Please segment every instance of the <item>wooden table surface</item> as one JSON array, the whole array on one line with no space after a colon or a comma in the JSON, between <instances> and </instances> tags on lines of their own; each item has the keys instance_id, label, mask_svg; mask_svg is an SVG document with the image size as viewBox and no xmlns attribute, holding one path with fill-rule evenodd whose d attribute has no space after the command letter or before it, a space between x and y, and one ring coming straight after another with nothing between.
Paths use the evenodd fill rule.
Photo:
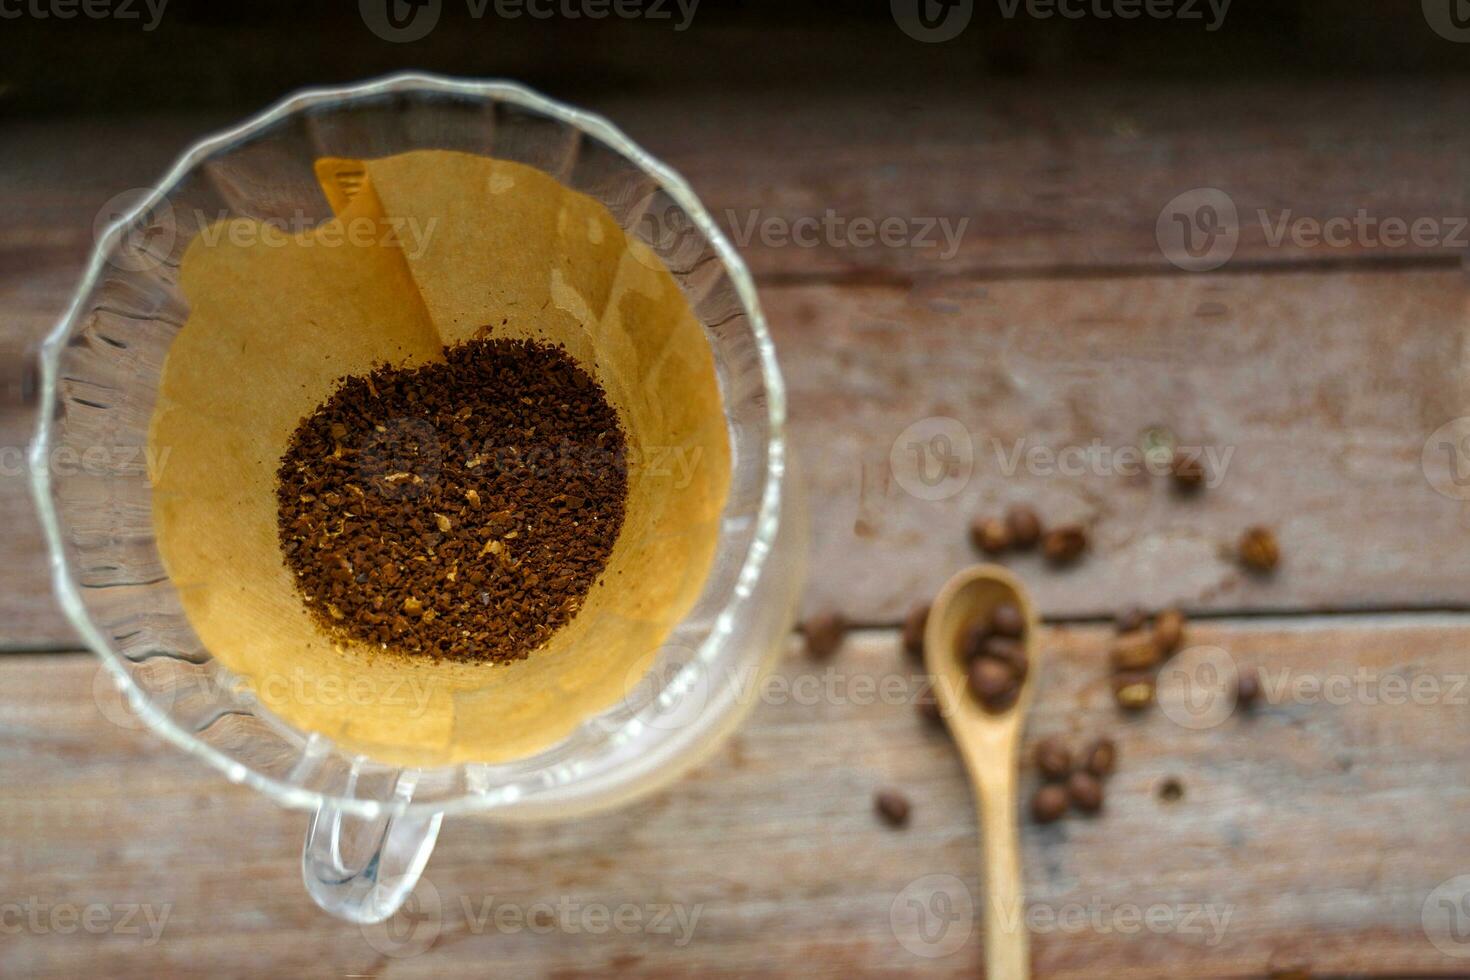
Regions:
<instances>
[{"instance_id":1,"label":"wooden table surface","mask_svg":"<svg viewBox=\"0 0 1470 980\"><path fill-rule=\"evenodd\" d=\"M304 822L137 729L53 605L20 457L31 426L23 357L68 301L104 201L152 181L187 142L229 119L203 116L3 123L0 142L0 647L0 975L295 975L900 973L977 975L982 941L966 910L981 895L973 809L953 748L914 716L915 669L896 652L901 615L973 557L963 531L969 517L1028 500L1048 519L1087 522L1094 550L1078 568L1059 573L1017 558L1047 620L1048 662L1029 735L1111 733L1123 756L1102 816L1022 829L1036 975L1045 977L1470 976L1470 513L1453 446L1430 435L1470 409L1462 245L1470 85L1408 80L1369 84L1102 86L1071 92L997 85L982 98L605 100L598 106L686 175L740 244L757 275L790 388L794 435L815 506L808 609L837 606L863 626L829 665L810 664L794 644L748 723L708 762L653 798L594 819L537 827L451 819L425 874L439 903L397 932L359 930L317 912L299 882ZM1183 708L1121 718L1106 687L1107 619L1125 605L1181 605L1195 617L1188 642L1263 671L1266 703L1203 727ZM1170 201L1196 187L1222 190L1238 210L1238 243L1223 269L1189 274L1168 261L1157 234ZM1157 428L1229 456L1217 485L1189 500L1100 458ZM840 218L970 220L954 248L859 246L833 235L804 248L760 231L830 210ZM929 494L890 461L912 425L968 441L967 478ZM1254 522L1277 529L1285 565L1270 581L1243 576L1220 550ZM878 786L902 787L915 807L906 830L882 827L870 805ZM1415 242L1385 244L1386 220L1429 221ZM1311 223L1340 218L1353 228L1339 243L1313 243ZM596 925L626 906L623 929Z\"/></svg>"}]
</instances>

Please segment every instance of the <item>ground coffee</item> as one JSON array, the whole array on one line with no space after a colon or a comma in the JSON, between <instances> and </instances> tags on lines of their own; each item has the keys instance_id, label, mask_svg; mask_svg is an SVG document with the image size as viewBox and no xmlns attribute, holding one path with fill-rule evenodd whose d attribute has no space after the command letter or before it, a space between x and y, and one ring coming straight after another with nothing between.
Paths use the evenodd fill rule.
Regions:
<instances>
[{"instance_id":1,"label":"ground coffee","mask_svg":"<svg viewBox=\"0 0 1470 980\"><path fill-rule=\"evenodd\" d=\"M348 377L296 430L278 469L278 531L285 559L311 612L326 629L345 637L407 653L453 659L504 662L523 658L572 618L606 564L623 522L627 493L626 442L618 418L597 383L559 347L511 340L476 340L447 349L445 362L409 369L379 367L365 377Z\"/></svg>"}]
</instances>

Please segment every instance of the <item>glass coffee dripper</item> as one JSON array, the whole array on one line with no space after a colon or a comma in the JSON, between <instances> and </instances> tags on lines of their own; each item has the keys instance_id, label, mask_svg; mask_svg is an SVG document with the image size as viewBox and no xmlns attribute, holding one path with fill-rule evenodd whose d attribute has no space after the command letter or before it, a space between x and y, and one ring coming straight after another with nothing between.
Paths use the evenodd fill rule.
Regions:
<instances>
[{"instance_id":1,"label":"glass coffee dripper","mask_svg":"<svg viewBox=\"0 0 1470 980\"><path fill-rule=\"evenodd\" d=\"M153 191L102 235L69 309L42 347L42 415L30 454L32 484L49 547L55 589L66 615L102 661L141 719L159 735L283 805L312 812L302 863L307 889L322 908L351 921L376 922L391 916L412 889L431 852L443 815L479 812L510 819L563 818L629 800L663 784L703 757L749 708L755 683L778 655L794 614L805 554L804 514L791 488L782 380L749 272L684 181L605 121L513 85L408 74L347 88L304 91L238 127L192 146ZM591 717L551 748L512 761L409 768L384 762L287 723L212 654L192 628L158 550L145 448L165 355L190 314L178 277L182 254L202 228L198 216L326 220L333 216L312 170L325 157L374 159L420 149L457 150L531 165L604 204L622 227L657 254L683 291L713 352L730 444L732 473L713 563L696 602L655 653L651 667L616 705ZM48 465L65 448L89 465L63 469Z\"/></svg>"}]
</instances>

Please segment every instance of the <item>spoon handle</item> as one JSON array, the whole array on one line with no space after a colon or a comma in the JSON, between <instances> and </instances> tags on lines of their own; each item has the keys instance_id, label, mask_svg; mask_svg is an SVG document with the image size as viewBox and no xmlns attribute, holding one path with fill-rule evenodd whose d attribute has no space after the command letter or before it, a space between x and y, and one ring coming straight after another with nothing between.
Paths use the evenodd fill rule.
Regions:
<instances>
[{"instance_id":1,"label":"spoon handle","mask_svg":"<svg viewBox=\"0 0 1470 980\"><path fill-rule=\"evenodd\" d=\"M980 834L985 864L986 889L984 916L987 976L992 980L1025 980L1030 976L1029 939L1025 925L1025 908L1020 866L1015 765L989 765L980 786Z\"/></svg>"}]
</instances>

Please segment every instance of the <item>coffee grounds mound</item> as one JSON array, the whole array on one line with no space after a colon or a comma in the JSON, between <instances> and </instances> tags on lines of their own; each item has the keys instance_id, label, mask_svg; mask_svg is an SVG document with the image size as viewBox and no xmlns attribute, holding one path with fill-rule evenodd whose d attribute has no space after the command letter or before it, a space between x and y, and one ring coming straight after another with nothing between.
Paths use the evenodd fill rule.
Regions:
<instances>
[{"instance_id":1,"label":"coffee grounds mound","mask_svg":"<svg viewBox=\"0 0 1470 980\"><path fill-rule=\"evenodd\" d=\"M599 385L560 348L526 341L474 340L445 350L446 362L407 369L378 366L369 375L344 378L329 399L299 424L278 467L278 532L286 563L315 620L335 635L404 653L465 661L507 662L524 658L573 617L604 569L623 523L627 493L626 440L618 419Z\"/></svg>"}]
</instances>

